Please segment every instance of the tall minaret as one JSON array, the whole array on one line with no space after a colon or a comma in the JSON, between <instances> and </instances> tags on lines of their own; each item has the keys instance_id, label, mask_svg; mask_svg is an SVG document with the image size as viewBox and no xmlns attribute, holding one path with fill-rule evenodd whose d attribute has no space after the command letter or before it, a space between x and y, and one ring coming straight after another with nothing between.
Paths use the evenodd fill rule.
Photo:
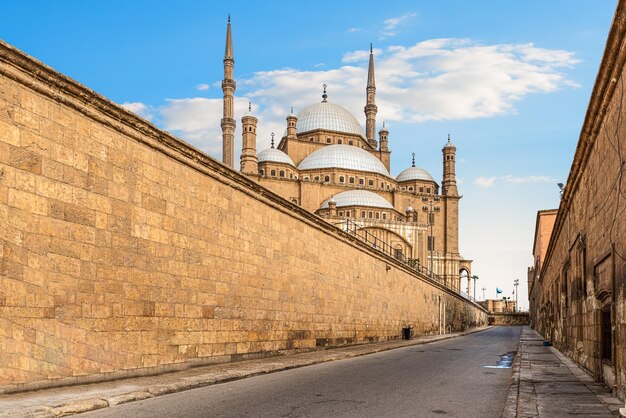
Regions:
<instances>
[{"instance_id":1,"label":"tall minaret","mask_svg":"<svg viewBox=\"0 0 626 418\"><path fill-rule=\"evenodd\" d=\"M241 167L240 171L245 174L249 174L258 175L258 161L256 151L256 131L258 119L252 114L251 107L251 103L249 103L248 112L246 112L242 118L242 152L240 158Z\"/></svg>"},{"instance_id":2,"label":"tall minaret","mask_svg":"<svg viewBox=\"0 0 626 418\"><path fill-rule=\"evenodd\" d=\"M442 148L443 158L443 170L442 193L443 195L452 196L458 196L458 192L455 171L455 161L456 147L451 143L449 133L448 136L448 143Z\"/></svg>"},{"instance_id":3,"label":"tall minaret","mask_svg":"<svg viewBox=\"0 0 626 418\"><path fill-rule=\"evenodd\" d=\"M222 82L223 98L223 117L221 121L223 144L223 163L231 167L234 167L234 133L236 125L234 117L234 93L236 88L236 84L234 80L234 58L232 44L231 25L229 14L227 27L225 53L224 60L224 78Z\"/></svg>"},{"instance_id":4,"label":"tall minaret","mask_svg":"<svg viewBox=\"0 0 626 418\"><path fill-rule=\"evenodd\" d=\"M377 107L375 103L375 93L376 89L375 84L373 48L371 43L370 45L370 52L368 72L368 78L366 90L366 105L364 109L366 117L366 137L368 141L375 150L377 146L376 135L376 121Z\"/></svg>"}]
</instances>

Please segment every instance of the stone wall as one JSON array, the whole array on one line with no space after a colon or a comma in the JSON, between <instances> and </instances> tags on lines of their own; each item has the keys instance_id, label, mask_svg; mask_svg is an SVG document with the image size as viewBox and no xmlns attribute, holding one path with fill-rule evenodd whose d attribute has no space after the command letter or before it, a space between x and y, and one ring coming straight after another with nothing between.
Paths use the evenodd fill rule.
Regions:
<instances>
[{"instance_id":1,"label":"stone wall","mask_svg":"<svg viewBox=\"0 0 626 418\"><path fill-rule=\"evenodd\" d=\"M489 313L488 320L489 325L529 325L529 313Z\"/></svg>"},{"instance_id":2,"label":"stone wall","mask_svg":"<svg viewBox=\"0 0 626 418\"><path fill-rule=\"evenodd\" d=\"M411 271L408 267L364 245L320 219L116 105L0 41L0 367L0 389L5 391L166 370L182 366L244 359L301 349L399 338L402 326L413 325L417 335L465 329L486 323L486 311Z\"/></svg>"},{"instance_id":3,"label":"stone wall","mask_svg":"<svg viewBox=\"0 0 626 418\"><path fill-rule=\"evenodd\" d=\"M620 0L591 98L572 166L562 198L545 259L532 290L531 318L538 330L558 348L583 366L599 380L603 380L623 398L626 392L626 237L626 91L624 62L626 58L626 35L625 2Z\"/></svg>"}]
</instances>

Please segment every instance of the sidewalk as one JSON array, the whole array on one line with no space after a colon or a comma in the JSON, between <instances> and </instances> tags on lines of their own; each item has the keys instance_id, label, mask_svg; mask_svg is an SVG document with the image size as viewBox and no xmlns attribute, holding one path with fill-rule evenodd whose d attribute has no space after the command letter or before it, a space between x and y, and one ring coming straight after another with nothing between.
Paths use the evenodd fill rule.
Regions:
<instances>
[{"instance_id":1,"label":"sidewalk","mask_svg":"<svg viewBox=\"0 0 626 418\"><path fill-rule=\"evenodd\" d=\"M0 418L17 417L54 417L70 415L167 394L268 373L330 361L339 360L414 345L424 344L456 337L484 330L492 327L483 327L460 333L418 337L412 340L400 340L351 346L269 358L193 368L184 371L168 373L160 375L65 387L13 394L0 395Z\"/></svg>"},{"instance_id":2,"label":"sidewalk","mask_svg":"<svg viewBox=\"0 0 626 418\"><path fill-rule=\"evenodd\" d=\"M619 408L625 404L613 396L606 386L595 381L572 361L553 347L543 347L543 337L528 327L523 327L517 355L514 362L513 380L508 395L503 416L507 418L522 417L560 417L573 416L596 417L619 417Z\"/></svg>"}]
</instances>

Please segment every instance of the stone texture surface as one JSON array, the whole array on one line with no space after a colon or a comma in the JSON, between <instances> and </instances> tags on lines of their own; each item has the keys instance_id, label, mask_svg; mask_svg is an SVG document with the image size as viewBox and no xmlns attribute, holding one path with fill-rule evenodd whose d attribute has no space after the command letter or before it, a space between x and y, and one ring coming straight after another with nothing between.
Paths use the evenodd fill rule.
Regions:
<instances>
[{"instance_id":1,"label":"stone texture surface","mask_svg":"<svg viewBox=\"0 0 626 418\"><path fill-rule=\"evenodd\" d=\"M35 392L4 395L0 395L0 418L35 417L53 417L63 414L77 413L145 399L247 377L325 362L344 359L414 345L424 344L465 335L485 328L465 332L443 335L421 337L410 340L402 340L360 345L293 355L247 361L234 364L199 367L184 371L156 376L126 379L117 381L50 389Z\"/></svg>"},{"instance_id":2,"label":"stone texture surface","mask_svg":"<svg viewBox=\"0 0 626 418\"><path fill-rule=\"evenodd\" d=\"M605 385L597 383L570 360L553 347L543 345L544 339L526 326L522 332L518 351L514 364L514 374L503 417L562 417L567 416L608 417L619 416L618 411L623 402L612 396L611 392Z\"/></svg>"},{"instance_id":3,"label":"stone texture surface","mask_svg":"<svg viewBox=\"0 0 626 418\"><path fill-rule=\"evenodd\" d=\"M540 271L535 271L536 278L530 293L531 319L539 332L559 349L584 367L598 380L604 381L623 399L626 394L626 153L626 125L623 120L626 109L626 86L624 63L626 59L626 1L620 0L618 5L596 81L570 173L565 187L549 245Z\"/></svg>"},{"instance_id":4,"label":"stone texture surface","mask_svg":"<svg viewBox=\"0 0 626 418\"><path fill-rule=\"evenodd\" d=\"M403 326L412 325L417 335L436 333L439 329L462 330L486 323L486 313L476 305L412 272L404 265L364 245L305 210L294 205L111 102L0 41L0 347L0 392L163 371L194 365L241 360L322 347L399 338Z\"/></svg>"}]
</instances>

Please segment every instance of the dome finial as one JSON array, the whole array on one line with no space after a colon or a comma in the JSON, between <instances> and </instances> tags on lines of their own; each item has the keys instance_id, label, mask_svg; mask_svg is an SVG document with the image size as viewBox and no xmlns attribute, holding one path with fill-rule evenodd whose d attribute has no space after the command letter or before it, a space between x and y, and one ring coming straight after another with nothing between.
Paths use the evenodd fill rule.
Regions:
<instances>
[{"instance_id":1,"label":"dome finial","mask_svg":"<svg viewBox=\"0 0 626 418\"><path fill-rule=\"evenodd\" d=\"M328 98L326 90L327 86L326 84L323 84L323 93L322 98L323 98L322 102L327 102L327 96Z\"/></svg>"},{"instance_id":2,"label":"dome finial","mask_svg":"<svg viewBox=\"0 0 626 418\"><path fill-rule=\"evenodd\" d=\"M271 136L271 147L273 150L274 146L274 137L275 135L272 131Z\"/></svg>"},{"instance_id":3,"label":"dome finial","mask_svg":"<svg viewBox=\"0 0 626 418\"><path fill-rule=\"evenodd\" d=\"M415 153L412 153L412 167L415 167Z\"/></svg>"}]
</instances>

